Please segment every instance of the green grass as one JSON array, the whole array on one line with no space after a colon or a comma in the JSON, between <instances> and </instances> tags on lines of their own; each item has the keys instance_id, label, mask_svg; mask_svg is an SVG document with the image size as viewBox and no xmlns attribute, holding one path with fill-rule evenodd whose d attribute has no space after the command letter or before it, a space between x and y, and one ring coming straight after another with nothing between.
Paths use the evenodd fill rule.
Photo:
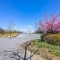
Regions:
<instances>
[{"instance_id":1,"label":"green grass","mask_svg":"<svg viewBox=\"0 0 60 60\"><path fill-rule=\"evenodd\" d=\"M56 50L51 50L51 52L50 53L56 56L60 56L60 51Z\"/></svg>"},{"instance_id":2,"label":"green grass","mask_svg":"<svg viewBox=\"0 0 60 60\"><path fill-rule=\"evenodd\" d=\"M45 42L41 42L40 40L34 40L36 41L32 41L31 44L33 47L37 47L36 48L41 50L41 48L44 52L46 50L51 54L52 54L56 56L60 56L60 49L59 51L58 46L50 44Z\"/></svg>"}]
</instances>

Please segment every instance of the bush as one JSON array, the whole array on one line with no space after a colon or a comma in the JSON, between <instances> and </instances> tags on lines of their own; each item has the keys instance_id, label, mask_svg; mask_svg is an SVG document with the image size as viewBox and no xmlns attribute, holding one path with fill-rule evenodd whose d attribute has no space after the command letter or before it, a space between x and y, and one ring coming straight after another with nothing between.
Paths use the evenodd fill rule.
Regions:
<instances>
[{"instance_id":1,"label":"bush","mask_svg":"<svg viewBox=\"0 0 60 60\"><path fill-rule=\"evenodd\" d=\"M57 45L60 44L60 34L52 34L48 35L45 35L43 39L45 41L51 44Z\"/></svg>"},{"instance_id":2,"label":"bush","mask_svg":"<svg viewBox=\"0 0 60 60\"><path fill-rule=\"evenodd\" d=\"M48 35L48 33L46 34L42 34L41 37L41 41L45 41L44 38L47 34Z\"/></svg>"}]
</instances>

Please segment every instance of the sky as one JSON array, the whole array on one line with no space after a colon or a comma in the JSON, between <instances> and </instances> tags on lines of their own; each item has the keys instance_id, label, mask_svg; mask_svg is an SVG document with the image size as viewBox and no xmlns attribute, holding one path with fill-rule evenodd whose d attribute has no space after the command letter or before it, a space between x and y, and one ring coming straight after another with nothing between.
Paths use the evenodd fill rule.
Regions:
<instances>
[{"instance_id":1,"label":"sky","mask_svg":"<svg viewBox=\"0 0 60 60\"><path fill-rule=\"evenodd\" d=\"M60 0L0 0L0 27L5 28L3 29L7 29L7 25L11 22L9 21L14 21L15 24L14 29L25 31L26 31L28 26L32 26L31 27L32 32L35 28L33 27L35 27L35 23L39 21L44 21L45 11L49 17L51 15L54 13L60 13Z\"/></svg>"}]
</instances>

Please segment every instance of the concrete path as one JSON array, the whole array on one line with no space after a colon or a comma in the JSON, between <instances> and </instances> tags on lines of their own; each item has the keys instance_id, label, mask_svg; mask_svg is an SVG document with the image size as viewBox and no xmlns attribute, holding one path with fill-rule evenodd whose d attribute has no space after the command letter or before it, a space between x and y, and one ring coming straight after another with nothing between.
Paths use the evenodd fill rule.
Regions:
<instances>
[{"instance_id":1,"label":"concrete path","mask_svg":"<svg viewBox=\"0 0 60 60\"><path fill-rule=\"evenodd\" d=\"M15 47L19 44L25 43L24 42L36 39L39 39L40 37L40 35L32 34L20 34L22 35L18 35L17 37L11 39L7 38L0 38L0 51L5 50L9 50L13 48L17 48Z\"/></svg>"},{"instance_id":2,"label":"concrete path","mask_svg":"<svg viewBox=\"0 0 60 60\"><path fill-rule=\"evenodd\" d=\"M3 59L1 51L2 52L3 51L7 51L16 50L18 45L20 45L25 42L30 41L35 39L39 39L40 37L40 35L38 34L21 34L16 37L11 39L7 38L0 38L0 60L3 60L2 57Z\"/></svg>"}]
</instances>

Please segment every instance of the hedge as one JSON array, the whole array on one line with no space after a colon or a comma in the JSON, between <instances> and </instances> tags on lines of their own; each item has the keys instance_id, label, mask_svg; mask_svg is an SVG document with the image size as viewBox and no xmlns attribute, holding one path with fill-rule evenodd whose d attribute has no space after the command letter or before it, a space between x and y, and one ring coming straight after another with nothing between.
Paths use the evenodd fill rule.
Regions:
<instances>
[{"instance_id":1,"label":"hedge","mask_svg":"<svg viewBox=\"0 0 60 60\"><path fill-rule=\"evenodd\" d=\"M44 34L46 35L42 35L41 37L43 40L44 41L54 45L60 45L60 34L48 34L50 35Z\"/></svg>"}]
</instances>

